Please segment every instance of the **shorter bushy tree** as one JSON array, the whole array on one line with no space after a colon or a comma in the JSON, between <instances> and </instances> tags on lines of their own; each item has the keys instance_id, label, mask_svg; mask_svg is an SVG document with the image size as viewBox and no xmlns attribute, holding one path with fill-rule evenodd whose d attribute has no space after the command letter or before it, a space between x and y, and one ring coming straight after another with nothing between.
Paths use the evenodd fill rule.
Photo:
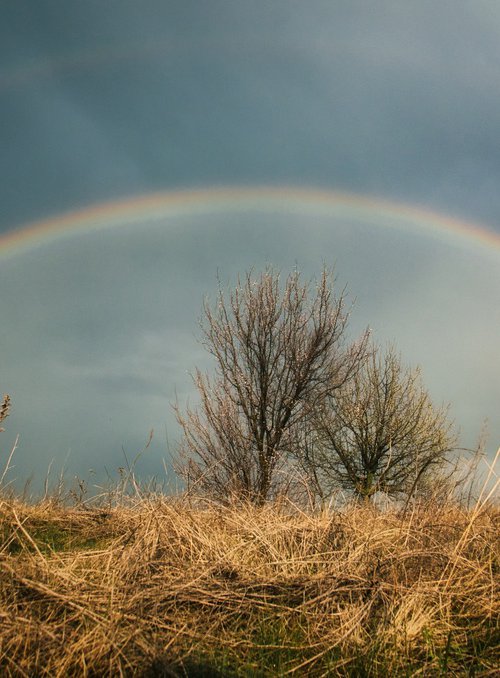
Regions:
<instances>
[{"instance_id":1,"label":"shorter bushy tree","mask_svg":"<svg viewBox=\"0 0 500 678\"><path fill-rule=\"evenodd\" d=\"M419 484L441 468L456 444L456 437L448 420L446 407L435 408L422 384L419 369L405 368L392 347L384 355L380 349L374 349L359 371L339 389L331 393L312 414L313 425L304 446L302 461L319 494L324 497L339 488L354 494L358 498L370 499L378 490L393 497L413 495Z\"/></svg>"}]
</instances>

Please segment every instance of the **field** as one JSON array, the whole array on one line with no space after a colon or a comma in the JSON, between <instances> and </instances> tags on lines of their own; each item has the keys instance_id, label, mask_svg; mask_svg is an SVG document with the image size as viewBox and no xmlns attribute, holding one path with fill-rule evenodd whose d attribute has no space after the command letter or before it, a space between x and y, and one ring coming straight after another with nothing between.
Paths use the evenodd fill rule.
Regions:
<instances>
[{"instance_id":1,"label":"field","mask_svg":"<svg viewBox=\"0 0 500 678\"><path fill-rule=\"evenodd\" d=\"M51 498L28 504L12 497L0 497L0 676L323 676L496 675L499 659L499 574L498 507L486 498L466 509L450 501L415 505L405 510L379 510L369 505L351 505L339 510L304 511L286 501L257 508L247 505L225 506L186 497L169 497L137 494L91 507L84 504L70 506Z\"/></svg>"}]
</instances>

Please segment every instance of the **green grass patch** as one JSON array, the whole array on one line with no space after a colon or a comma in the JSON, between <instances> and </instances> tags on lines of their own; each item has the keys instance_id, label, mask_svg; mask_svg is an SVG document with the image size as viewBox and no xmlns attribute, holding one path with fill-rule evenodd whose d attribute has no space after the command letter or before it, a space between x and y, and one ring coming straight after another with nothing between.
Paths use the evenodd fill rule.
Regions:
<instances>
[{"instance_id":1,"label":"green grass patch","mask_svg":"<svg viewBox=\"0 0 500 678\"><path fill-rule=\"evenodd\" d=\"M38 549L42 553L78 551L106 548L110 543L113 537L112 533L108 534L101 528L93 535L87 525L72 524L64 525L60 521L36 519L22 523L22 529L18 524L4 521L0 526L0 551L3 550L12 555L18 554L24 551L34 552Z\"/></svg>"}]
</instances>

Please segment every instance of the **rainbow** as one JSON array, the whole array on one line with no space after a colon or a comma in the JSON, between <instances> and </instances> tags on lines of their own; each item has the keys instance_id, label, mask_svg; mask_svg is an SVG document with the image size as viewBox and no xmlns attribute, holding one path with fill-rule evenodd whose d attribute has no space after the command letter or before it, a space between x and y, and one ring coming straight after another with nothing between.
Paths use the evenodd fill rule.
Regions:
<instances>
[{"instance_id":1,"label":"rainbow","mask_svg":"<svg viewBox=\"0 0 500 678\"><path fill-rule=\"evenodd\" d=\"M20 253L63 237L90 231L119 227L128 224L153 222L184 215L211 214L248 211L271 213L315 214L364 223L379 227L390 227L416 232L424 232L436 238L458 240L500 251L500 234L479 225L458 220L423 208L361 195L314 189L290 187L217 187L204 189L171 191L142 195L94 205L77 211L63 214L30 224L0 236L0 258Z\"/></svg>"}]
</instances>

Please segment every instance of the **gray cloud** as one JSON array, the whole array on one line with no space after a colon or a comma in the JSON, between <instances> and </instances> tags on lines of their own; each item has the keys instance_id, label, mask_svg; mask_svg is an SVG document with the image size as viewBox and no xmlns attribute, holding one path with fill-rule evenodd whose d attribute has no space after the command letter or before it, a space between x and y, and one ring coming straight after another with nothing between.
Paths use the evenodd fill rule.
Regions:
<instances>
[{"instance_id":1,"label":"gray cloud","mask_svg":"<svg viewBox=\"0 0 500 678\"><path fill-rule=\"evenodd\" d=\"M0 230L94 203L145 192L203 185L240 184L297 184L360 192L433 207L446 214L485 223L500 233L500 92L497 81L500 64L500 15L496 0L390 1L323 0L238 3L230 1L84 2L23 0L0 7ZM120 463L121 447L140 448L150 427L174 429L167 405L177 389L183 397L192 392L186 371L206 360L193 340L203 293L213 289L216 269L229 279L245 268L273 262L289 269L298 260L310 274L325 262L336 263L340 279L348 283L359 301L352 325L373 324L380 338L394 339L410 362L420 362L436 397L452 401L469 441L484 415L492 418L492 446L500 437L495 420L499 399L496 347L499 335L497 258L393 230L373 230L372 224L327 224L319 215L246 213L238 210L224 217L184 218L168 231L142 223L113 232L68 239L0 263L2 390L13 390L16 405L2 444L17 430L23 435L21 470L43 473L51 454L60 462L71 447L73 469ZM149 450L152 470L164 449L163 442Z\"/></svg>"},{"instance_id":2,"label":"gray cloud","mask_svg":"<svg viewBox=\"0 0 500 678\"><path fill-rule=\"evenodd\" d=\"M70 5L56 2L42 9L38 3L25 3L25 10L5 10L4 28L11 86L2 89L2 183L5 187L4 226L68 206L159 187L219 183L293 182L334 186L421 202L498 225L500 200L493 188L499 181L500 95L496 84L500 55L500 18L492 3L441 3L320 3L209 3L142 3L138 13L136 3ZM44 59L50 65L41 75L33 65ZM11 74L34 68L32 79ZM492 187L485 196L484 185Z\"/></svg>"}]
</instances>

